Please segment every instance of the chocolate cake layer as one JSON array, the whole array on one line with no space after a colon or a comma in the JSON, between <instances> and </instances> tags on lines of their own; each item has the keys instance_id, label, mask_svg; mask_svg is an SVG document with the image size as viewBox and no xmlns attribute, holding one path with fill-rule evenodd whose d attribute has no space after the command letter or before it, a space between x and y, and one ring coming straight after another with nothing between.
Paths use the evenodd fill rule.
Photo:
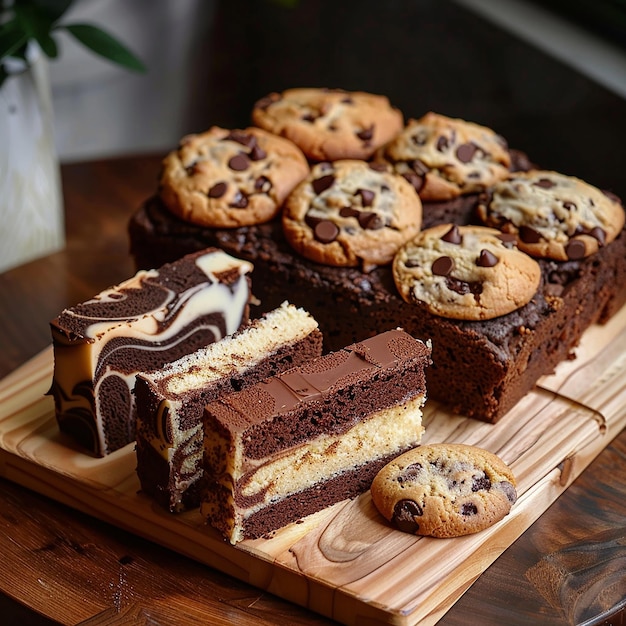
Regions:
<instances>
[{"instance_id":1,"label":"chocolate cake layer","mask_svg":"<svg viewBox=\"0 0 626 626\"><path fill-rule=\"evenodd\" d=\"M57 421L61 431L69 434L81 445L99 457L135 441L135 404L133 392L137 372L155 370L185 354L235 332L249 318L250 287L248 274L253 269L250 263L235 258L218 249L209 249L189 255L157 270L140 271L132 278L97 295L92 299L65 310L51 324L54 354L54 375L50 393L54 398Z\"/></svg>"},{"instance_id":2,"label":"chocolate cake layer","mask_svg":"<svg viewBox=\"0 0 626 626\"><path fill-rule=\"evenodd\" d=\"M418 444L422 435L421 410L426 394L425 369L430 362L430 347L400 330L395 329L318 358L236 393L227 395L207 404L204 413L204 434L206 489L202 502L202 513L233 543L249 536L252 528L256 537L273 530L278 526L258 524L260 519L279 520L281 525L333 503L327 499L333 493L324 486L342 476L356 472L371 473L385 459ZM296 499L316 488L325 496L311 499L305 508L285 506L285 498ZM332 498L349 498L347 492L338 491ZM247 526L247 520L254 517L257 521ZM366 490L370 484L366 481L362 485Z\"/></svg>"},{"instance_id":3,"label":"chocolate cake layer","mask_svg":"<svg viewBox=\"0 0 626 626\"><path fill-rule=\"evenodd\" d=\"M150 250L167 251L174 255L209 242L255 264L255 296L261 300L261 310L276 307L286 296L316 317L324 334L326 350L334 350L384 330L401 327L412 335L433 341L433 366L427 372L429 397L445 403L455 412L494 423L532 388L539 377L551 372L559 362L570 357L584 330L592 323L607 321L626 301L626 230L613 242L588 258L568 262L540 261L543 279L539 290L530 303L518 310L490 321L456 321L439 317L401 299L394 284L391 269L385 265L367 273L351 268L339 268L313 263L297 255L286 243L279 222L230 231L202 229L179 221L169 215L157 199L150 199L133 217L129 225L133 250L137 264L145 263Z\"/></svg>"},{"instance_id":4,"label":"chocolate cake layer","mask_svg":"<svg viewBox=\"0 0 626 626\"><path fill-rule=\"evenodd\" d=\"M199 506L200 483L202 478L202 413L205 404L223 394L239 390L320 355L322 350L322 336L316 321L305 311L285 302L278 308L253 321L238 332L167 365L157 372L138 374L135 387L137 410L137 471L143 491L151 496L162 506L172 513Z\"/></svg>"}]
</instances>

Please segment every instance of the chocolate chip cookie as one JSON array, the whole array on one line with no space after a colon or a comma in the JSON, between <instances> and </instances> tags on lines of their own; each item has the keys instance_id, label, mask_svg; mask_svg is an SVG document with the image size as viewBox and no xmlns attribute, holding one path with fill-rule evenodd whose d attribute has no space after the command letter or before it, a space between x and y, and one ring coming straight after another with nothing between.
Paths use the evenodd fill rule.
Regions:
<instances>
[{"instance_id":1,"label":"chocolate chip cookie","mask_svg":"<svg viewBox=\"0 0 626 626\"><path fill-rule=\"evenodd\" d=\"M517 499L515 478L511 470L497 455L478 447L462 444L432 444L418 447L399 456L383 468L376 476L371 487L371 497L378 511L399 530L412 534L445 538L461 536L477 532L491 526L506 516Z\"/></svg>"},{"instance_id":2,"label":"chocolate chip cookie","mask_svg":"<svg viewBox=\"0 0 626 626\"><path fill-rule=\"evenodd\" d=\"M419 303L436 315L452 319L473 320L493 319L517 309L529 302L539 287L541 276L539 264L532 258L515 247L515 238L504 234L495 229L479 226L460 226L449 224L443 224L426 229L402 246L395 256L392 267L395 284L402 298L409 303Z\"/></svg>"},{"instance_id":3,"label":"chocolate chip cookie","mask_svg":"<svg viewBox=\"0 0 626 626\"><path fill-rule=\"evenodd\" d=\"M595 253L598 249L614 240L623 228L625 216L624 209L616 198L577 178L551 171L532 170L524 173L518 173L498 183L479 200L477 212L484 223L517 236L519 248L535 257L543 257L561 261L580 259Z\"/></svg>"},{"instance_id":4,"label":"chocolate chip cookie","mask_svg":"<svg viewBox=\"0 0 626 626\"><path fill-rule=\"evenodd\" d=\"M203 226L218 228L233 228L266 222L276 216L286 196L310 171L304 154L291 142L258 128L228 130L215 126L203 133L190 135L182 139L178 149L167 155L163 162L159 190L162 200L171 212L186 221Z\"/></svg>"},{"instance_id":5,"label":"chocolate chip cookie","mask_svg":"<svg viewBox=\"0 0 626 626\"><path fill-rule=\"evenodd\" d=\"M318 263L336 266L361 266L365 272L376 266L390 263L399 247L419 232L421 223L421 201L409 183L399 176L360 160L340 160L332 163L326 162L315 165L307 178L294 189L285 202L282 215L283 230L290 245L303 256Z\"/></svg>"},{"instance_id":6,"label":"chocolate chip cookie","mask_svg":"<svg viewBox=\"0 0 626 626\"><path fill-rule=\"evenodd\" d=\"M391 105L387 97L363 92L350 92L338 89L295 88L279 93L272 93L256 102L252 112L252 119L254 124L269 131L288 138L301 148L305 155L312 161L348 159L367 159L381 146L389 141L402 129L404 121L402 113Z\"/></svg>"},{"instance_id":7,"label":"chocolate chip cookie","mask_svg":"<svg viewBox=\"0 0 626 626\"><path fill-rule=\"evenodd\" d=\"M430 112L417 120L411 118L401 133L377 152L376 160L389 162L397 172L411 182L424 201L439 201L453 199L466 194L482 191L508 175L511 164L511 158L506 141L491 129L474 123Z\"/></svg>"}]
</instances>

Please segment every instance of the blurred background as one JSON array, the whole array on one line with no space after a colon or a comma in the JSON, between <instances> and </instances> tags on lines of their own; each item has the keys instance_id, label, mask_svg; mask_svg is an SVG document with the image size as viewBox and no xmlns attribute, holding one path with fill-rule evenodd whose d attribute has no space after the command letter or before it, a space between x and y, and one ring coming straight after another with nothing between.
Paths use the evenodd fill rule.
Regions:
<instances>
[{"instance_id":1,"label":"blurred background","mask_svg":"<svg viewBox=\"0 0 626 626\"><path fill-rule=\"evenodd\" d=\"M596 121L615 118L617 129L623 121L626 92L626 5L618 0L532 2L528 0L253 0L80 0L66 20L93 22L114 33L144 60L150 70L144 75L132 74L97 58L65 39L61 59L50 64L55 116L55 142L62 162L124 154L170 151L184 134L203 130L214 124L234 127L248 124L253 101L269 92L296 86L325 86L384 93L409 117L418 117L430 109L489 125L544 166L584 176L584 163L604 151L607 163L607 185L621 169L614 137L607 137Z\"/></svg>"}]
</instances>

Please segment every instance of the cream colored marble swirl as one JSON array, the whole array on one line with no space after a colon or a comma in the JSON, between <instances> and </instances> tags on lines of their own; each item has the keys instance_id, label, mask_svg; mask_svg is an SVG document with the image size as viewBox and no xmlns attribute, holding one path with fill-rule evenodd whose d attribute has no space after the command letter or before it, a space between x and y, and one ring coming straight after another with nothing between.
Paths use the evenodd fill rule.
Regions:
<instances>
[{"instance_id":1,"label":"cream colored marble swirl","mask_svg":"<svg viewBox=\"0 0 626 626\"><path fill-rule=\"evenodd\" d=\"M421 409L426 397L419 395L403 403L378 411L346 432L338 435L321 435L313 440L285 451L282 455L253 460L242 456L243 444L239 440L234 447L234 454L226 459L226 469L217 479L229 493L227 502L210 501L216 493L208 493L201 509L209 519L219 511L234 510L234 515L229 532L232 544L242 539L242 526L245 520L258 511L296 493L377 459L388 456L419 444L423 433ZM223 450L224 441L208 439L207 443ZM252 503L248 506L238 504L242 498Z\"/></svg>"}]
</instances>

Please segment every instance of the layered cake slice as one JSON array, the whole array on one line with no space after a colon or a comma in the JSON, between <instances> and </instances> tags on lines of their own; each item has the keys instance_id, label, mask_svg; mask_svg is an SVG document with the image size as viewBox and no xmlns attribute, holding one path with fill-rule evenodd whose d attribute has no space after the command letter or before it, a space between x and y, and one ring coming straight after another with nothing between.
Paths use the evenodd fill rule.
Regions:
<instances>
[{"instance_id":1,"label":"layered cake slice","mask_svg":"<svg viewBox=\"0 0 626 626\"><path fill-rule=\"evenodd\" d=\"M137 407L137 471L143 491L171 512L178 512L199 506L199 495L202 481L202 416L204 405L223 394L239 390L320 355L322 350L322 335L315 320L305 311L285 302L276 309L255 320L238 332L182 358L155 372L138 375L135 387Z\"/></svg>"},{"instance_id":2,"label":"layered cake slice","mask_svg":"<svg viewBox=\"0 0 626 626\"><path fill-rule=\"evenodd\" d=\"M135 441L135 405L133 392L137 372L154 370L169 362L238 330L249 318L251 263L236 259L219 249L206 249L155 270L141 271L127 281L106 290L87 301L65 310L51 322L54 356L54 374L50 394L54 397L56 416L60 430L70 435L81 445L98 456L103 456Z\"/></svg>"},{"instance_id":3,"label":"layered cake slice","mask_svg":"<svg viewBox=\"0 0 626 626\"><path fill-rule=\"evenodd\" d=\"M430 362L430 346L398 329L394 329L325 355L240 391L224 396L206 405L204 413L204 443L206 483L202 498L201 511L209 523L219 529L232 544L247 538L257 538L344 499L354 497L368 489L374 476L390 459L420 443L423 430L421 410L426 398L425 369Z\"/></svg>"}]
</instances>

